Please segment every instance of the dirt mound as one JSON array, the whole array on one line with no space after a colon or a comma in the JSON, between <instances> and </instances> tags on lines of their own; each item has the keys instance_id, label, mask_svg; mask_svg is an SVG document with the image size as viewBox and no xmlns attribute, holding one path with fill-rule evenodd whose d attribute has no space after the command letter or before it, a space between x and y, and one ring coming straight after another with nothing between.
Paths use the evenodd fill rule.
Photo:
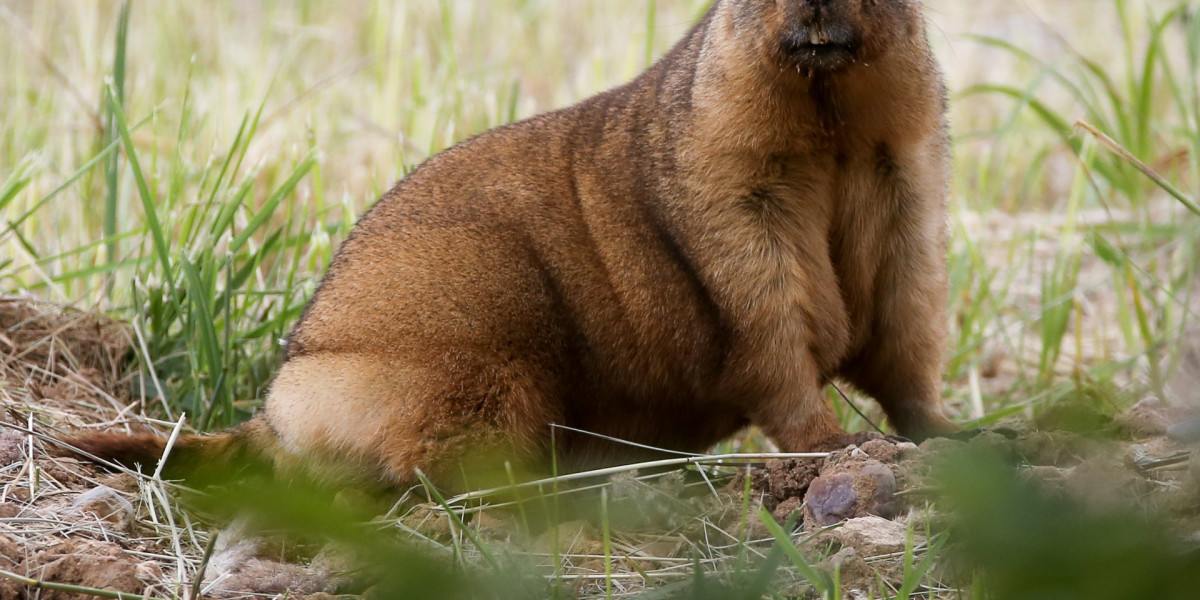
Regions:
<instances>
[{"instance_id":1,"label":"dirt mound","mask_svg":"<svg viewBox=\"0 0 1200 600\"><path fill-rule=\"evenodd\" d=\"M0 574L0 600L41 598L47 600L95 597L87 590L130 593L151 598L181 597L200 578L203 598L236 598L256 595L297 597L302 593L334 591L338 581L327 564L307 564L280 556L277 548L252 542L237 544L235 535L223 539L207 566L202 562L211 533L178 505L178 498L168 484L131 473L107 474L87 463L46 453L49 438L65 430L122 428L163 431L162 427L140 415L138 399L129 397L129 377L135 337L129 326L105 316L27 299L0 298L0 570L38 584Z\"/></svg>"},{"instance_id":2,"label":"dirt mound","mask_svg":"<svg viewBox=\"0 0 1200 600\"><path fill-rule=\"evenodd\" d=\"M119 544L84 540L67 540L56 545L31 551L28 547L22 548L10 540L0 537L0 554L9 557L0 561L6 571L35 574L38 579L59 584L135 594L140 594L154 587L162 579L162 570L153 560L139 560ZM23 598L25 593L25 586L14 580L0 579L0 598ZM62 600L80 598L80 594L64 590L49 589L42 592L39 597L44 600Z\"/></svg>"},{"instance_id":3,"label":"dirt mound","mask_svg":"<svg viewBox=\"0 0 1200 600\"><path fill-rule=\"evenodd\" d=\"M27 418L31 411L51 424L96 422L128 409L126 388L121 384L131 357L133 338L129 326L105 316L33 300L16 298L0 298L0 391L10 417Z\"/></svg>"},{"instance_id":4,"label":"dirt mound","mask_svg":"<svg viewBox=\"0 0 1200 600\"><path fill-rule=\"evenodd\" d=\"M97 313L87 312L33 300L13 298L0 298L0 362L10 382L26 386L55 386L62 380L71 380L80 385L90 385L104 392L117 388L129 360L132 341L131 329L125 324Z\"/></svg>"}]
</instances>

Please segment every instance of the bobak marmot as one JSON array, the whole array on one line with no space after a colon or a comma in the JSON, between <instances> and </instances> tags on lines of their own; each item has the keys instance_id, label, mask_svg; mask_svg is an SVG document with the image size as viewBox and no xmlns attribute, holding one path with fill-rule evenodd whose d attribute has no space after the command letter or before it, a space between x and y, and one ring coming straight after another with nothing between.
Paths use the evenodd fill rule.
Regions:
<instances>
[{"instance_id":1,"label":"bobak marmot","mask_svg":"<svg viewBox=\"0 0 1200 600\"><path fill-rule=\"evenodd\" d=\"M634 81L568 108L488 131L432 158L384 195L346 240L294 332L262 414L244 426L216 436L182 437L172 451L174 472L261 455L278 464L324 462L362 467L384 483L411 483L416 469L453 478L459 459L489 449L532 463L549 457L553 423L655 447L699 452L748 424L758 425L787 452L826 448L848 440L822 395L823 385L839 377L877 399L897 432L915 439L953 429L941 412L940 375L947 324L945 259L948 156L944 85L928 44L919 0L720 0L670 53ZM553 437L559 468L570 469L638 458L630 448L600 438L560 431ZM82 449L129 464L155 464L165 442L153 436L98 435L74 440Z\"/></svg>"}]
</instances>

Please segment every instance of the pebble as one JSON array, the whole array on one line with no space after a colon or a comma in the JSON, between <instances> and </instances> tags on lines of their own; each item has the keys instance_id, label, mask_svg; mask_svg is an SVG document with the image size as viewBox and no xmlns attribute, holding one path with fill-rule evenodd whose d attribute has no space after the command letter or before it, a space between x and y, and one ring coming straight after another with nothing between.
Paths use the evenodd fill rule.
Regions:
<instances>
[{"instance_id":1,"label":"pebble","mask_svg":"<svg viewBox=\"0 0 1200 600\"><path fill-rule=\"evenodd\" d=\"M1170 426L1167 431L1167 435L1174 440L1185 443L1200 443L1200 417L1197 417L1179 422Z\"/></svg>"},{"instance_id":2,"label":"pebble","mask_svg":"<svg viewBox=\"0 0 1200 600\"><path fill-rule=\"evenodd\" d=\"M98 518L111 524L118 530L124 532L131 531L135 510L133 505L113 489L103 485L92 489L82 494L72 503L72 507L82 512L89 512L95 514Z\"/></svg>"},{"instance_id":3,"label":"pebble","mask_svg":"<svg viewBox=\"0 0 1200 600\"><path fill-rule=\"evenodd\" d=\"M848 520L840 527L831 531L828 535L839 542L844 547L853 547L861 556L871 557L902 552L906 547L907 531L905 525L877 516L869 515Z\"/></svg>"},{"instance_id":4,"label":"pebble","mask_svg":"<svg viewBox=\"0 0 1200 600\"><path fill-rule=\"evenodd\" d=\"M895 475L888 467L874 460L857 460L847 464L837 465L825 472L811 484L805 497L805 521L808 526L822 527L838 523L845 520L868 515L876 515L888 518L895 516L898 511L898 504L894 496L897 490Z\"/></svg>"}]
</instances>

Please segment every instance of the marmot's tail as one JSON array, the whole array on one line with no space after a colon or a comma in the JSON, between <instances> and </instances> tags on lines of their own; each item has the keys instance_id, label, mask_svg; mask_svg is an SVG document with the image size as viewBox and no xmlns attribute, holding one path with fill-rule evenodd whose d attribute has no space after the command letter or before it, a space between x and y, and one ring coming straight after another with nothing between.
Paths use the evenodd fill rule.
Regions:
<instances>
[{"instance_id":1,"label":"marmot's tail","mask_svg":"<svg viewBox=\"0 0 1200 600\"><path fill-rule=\"evenodd\" d=\"M162 471L163 479L183 480L193 487L204 487L217 483L257 474L269 474L273 469L273 459L276 440L265 420L256 418L232 429L212 435L184 435L177 438L171 449ZM148 474L155 472L166 448L167 439L151 434L128 435L105 433L97 433L62 440L67 444L86 453L83 458L97 458ZM77 455L70 449L64 449L59 452L64 455Z\"/></svg>"}]
</instances>

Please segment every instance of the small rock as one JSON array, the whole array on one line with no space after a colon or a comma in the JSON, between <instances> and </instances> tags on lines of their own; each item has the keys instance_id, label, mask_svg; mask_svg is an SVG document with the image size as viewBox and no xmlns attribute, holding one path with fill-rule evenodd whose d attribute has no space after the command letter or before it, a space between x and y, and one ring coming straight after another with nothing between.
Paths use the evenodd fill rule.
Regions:
<instances>
[{"instance_id":1,"label":"small rock","mask_svg":"<svg viewBox=\"0 0 1200 600\"><path fill-rule=\"evenodd\" d=\"M9 429L0 429L0 467L2 467L17 463L24 459L25 435L18 431Z\"/></svg>"},{"instance_id":2,"label":"small rock","mask_svg":"<svg viewBox=\"0 0 1200 600\"><path fill-rule=\"evenodd\" d=\"M1196 417L1173 424L1169 427L1166 432L1169 437L1174 440L1185 443L1200 443L1200 417Z\"/></svg>"},{"instance_id":3,"label":"small rock","mask_svg":"<svg viewBox=\"0 0 1200 600\"><path fill-rule=\"evenodd\" d=\"M924 453L935 454L954 451L961 449L966 446L966 443L961 441L947 438L936 438L929 438L919 445L919 449Z\"/></svg>"},{"instance_id":4,"label":"small rock","mask_svg":"<svg viewBox=\"0 0 1200 600\"><path fill-rule=\"evenodd\" d=\"M992 453L996 455L1010 455L1013 451L1013 444L1008 438L1001 434L992 431L984 430L974 436L967 444L970 448L984 451Z\"/></svg>"},{"instance_id":5,"label":"small rock","mask_svg":"<svg viewBox=\"0 0 1200 600\"><path fill-rule=\"evenodd\" d=\"M1133 438L1155 437L1166 434L1171 424L1168 414L1169 407L1159 398L1151 396L1138 402L1127 411L1118 417L1117 422L1125 427Z\"/></svg>"},{"instance_id":6,"label":"small rock","mask_svg":"<svg viewBox=\"0 0 1200 600\"><path fill-rule=\"evenodd\" d=\"M353 545L340 542L329 542L311 559L310 566L332 573L344 573L353 571L358 563L358 558Z\"/></svg>"},{"instance_id":7,"label":"small rock","mask_svg":"<svg viewBox=\"0 0 1200 600\"><path fill-rule=\"evenodd\" d=\"M1069 471L1065 480L1065 490L1083 505L1103 510L1127 510L1139 503L1149 501L1154 486L1143 477L1119 465L1100 460L1092 460L1082 463Z\"/></svg>"},{"instance_id":8,"label":"small rock","mask_svg":"<svg viewBox=\"0 0 1200 600\"><path fill-rule=\"evenodd\" d=\"M111 524L118 530L124 532L131 532L135 511L133 505L114 490L106 486L98 486L81 495L72 503L72 507L82 512L95 514L100 519Z\"/></svg>"},{"instance_id":9,"label":"small rock","mask_svg":"<svg viewBox=\"0 0 1200 600\"><path fill-rule=\"evenodd\" d=\"M892 471L881 463L872 459L857 460L851 455L850 461L833 456L820 475L810 486L805 498L805 521L811 528L832 525L847 519L871 514L892 518L899 510L894 495L897 489L896 479Z\"/></svg>"},{"instance_id":10,"label":"small rock","mask_svg":"<svg viewBox=\"0 0 1200 600\"><path fill-rule=\"evenodd\" d=\"M495 534L506 535L513 530L516 524L510 515L504 515L498 511L492 512L485 511L476 514L471 522L473 528L485 535L489 536Z\"/></svg>"},{"instance_id":11,"label":"small rock","mask_svg":"<svg viewBox=\"0 0 1200 600\"><path fill-rule=\"evenodd\" d=\"M810 487L806 497L807 508L806 513L811 514L811 519L818 526L828 526L853 517L857 514L859 497L854 488L855 476L848 474L840 474L827 477L821 477L814 481Z\"/></svg>"},{"instance_id":12,"label":"small rock","mask_svg":"<svg viewBox=\"0 0 1200 600\"><path fill-rule=\"evenodd\" d=\"M161 567L158 563L151 561L144 561L135 566L135 574L140 580L149 582L160 581L165 577Z\"/></svg>"},{"instance_id":13,"label":"small rock","mask_svg":"<svg viewBox=\"0 0 1200 600\"><path fill-rule=\"evenodd\" d=\"M801 509L803 505L802 499L798 497L792 497L780 503L773 512L773 516L777 522L781 524L785 523L792 514Z\"/></svg>"},{"instance_id":14,"label":"small rock","mask_svg":"<svg viewBox=\"0 0 1200 600\"><path fill-rule=\"evenodd\" d=\"M866 587L870 589L873 579L872 572L869 566L858 552L852 547L846 547L815 565L818 570L833 575L836 571L844 589Z\"/></svg>"},{"instance_id":15,"label":"small rock","mask_svg":"<svg viewBox=\"0 0 1200 600\"><path fill-rule=\"evenodd\" d=\"M401 524L424 535L433 539L449 539L453 532L449 518L443 513L424 506L418 506L400 519Z\"/></svg>"},{"instance_id":16,"label":"small rock","mask_svg":"<svg viewBox=\"0 0 1200 600\"><path fill-rule=\"evenodd\" d=\"M1195 485L1200 489L1200 453L1194 453L1189 461L1189 472Z\"/></svg>"},{"instance_id":17,"label":"small rock","mask_svg":"<svg viewBox=\"0 0 1200 600\"><path fill-rule=\"evenodd\" d=\"M870 457L883 463L895 463L899 461L901 457L901 451L897 444L895 444L885 439L874 439L863 443L860 447L862 452Z\"/></svg>"},{"instance_id":18,"label":"small rock","mask_svg":"<svg viewBox=\"0 0 1200 600\"><path fill-rule=\"evenodd\" d=\"M839 527L830 531L826 536L837 542L843 547L854 548L860 556L871 557L901 552L906 548L907 530L905 526L894 521L876 516L869 515L848 520Z\"/></svg>"},{"instance_id":19,"label":"small rock","mask_svg":"<svg viewBox=\"0 0 1200 600\"><path fill-rule=\"evenodd\" d=\"M912 459L920 455L922 452L921 448L916 444L912 442L902 442L895 445L902 461Z\"/></svg>"},{"instance_id":20,"label":"small rock","mask_svg":"<svg viewBox=\"0 0 1200 600\"><path fill-rule=\"evenodd\" d=\"M590 523L581 520L564 522L557 526L557 540L553 529L540 534L533 544L533 548L538 552L549 553L553 552L557 542L557 552L565 554L603 554L603 546L600 533Z\"/></svg>"}]
</instances>

